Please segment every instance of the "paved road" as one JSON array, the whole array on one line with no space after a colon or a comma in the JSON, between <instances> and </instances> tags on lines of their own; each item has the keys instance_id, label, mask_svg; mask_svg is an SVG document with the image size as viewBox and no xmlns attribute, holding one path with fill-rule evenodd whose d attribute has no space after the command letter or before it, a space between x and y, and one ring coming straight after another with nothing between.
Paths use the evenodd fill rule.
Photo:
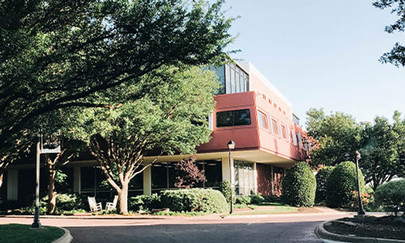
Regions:
<instances>
[{"instance_id":1,"label":"paved road","mask_svg":"<svg viewBox=\"0 0 405 243\"><path fill-rule=\"evenodd\" d=\"M125 218L103 219L94 217L86 219L82 219L69 217L63 218L42 218L40 222L44 225L52 225L64 227L70 230L73 237L73 243L80 242L112 243L119 242L145 242L149 243L158 242L191 242L195 243L216 242L230 242L234 243L243 242L251 243L256 242L321 242L314 233L315 227L322 222L343 217L349 215L340 213L338 214L325 215L317 214L303 214L273 215L262 217L226 217L224 220L217 216L187 217L173 217L151 218L142 219L140 218ZM32 218L0 218L0 223L32 223Z\"/></svg>"},{"instance_id":2,"label":"paved road","mask_svg":"<svg viewBox=\"0 0 405 243\"><path fill-rule=\"evenodd\" d=\"M141 243L162 242L190 242L194 243L217 242L233 242L231 243L243 242L321 242L314 233L314 229L320 222L300 222L298 223L251 223L229 224L193 224L191 225L179 224L143 226L124 226L102 227L90 227L68 228L74 238L73 242L96 242L100 243L105 242L137 242Z\"/></svg>"}]
</instances>

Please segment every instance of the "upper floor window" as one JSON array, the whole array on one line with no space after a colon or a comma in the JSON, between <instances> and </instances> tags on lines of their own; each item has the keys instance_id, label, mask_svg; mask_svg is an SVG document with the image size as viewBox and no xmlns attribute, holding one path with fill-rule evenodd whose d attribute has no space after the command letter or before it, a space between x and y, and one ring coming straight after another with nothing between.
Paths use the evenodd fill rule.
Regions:
<instances>
[{"instance_id":1,"label":"upper floor window","mask_svg":"<svg viewBox=\"0 0 405 243\"><path fill-rule=\"evenodd\" d=\"M263 112L259 111L258 112L258 118L259 126L263 128L268 129L268 124L267 117Z\"/></svg>"},{"instance_id":2,"label":"upper floor window","mask_svg":"<svg viewBox=\"0 0 405 243\"><path fill-rule=\"evenodd\" d=\"M283 137L285 139L287 139L287 134L286 127L283 125L281 125L282 138Z\"/></svg>"},{"instance_id":3,"label":"upper floor window","mask_svg":"<svg viewBox=\"0 0 405 243\"><path fill-rule=\"evenodd\" d=\"M272 124L272 132L277 135L279 134L278 124L277 120L272 118L271 120Z\"/></svg>"},{"instance_id":4,"label":"upper floor window","mask_svg":"<svg viewBox=\"0 0 405 243\"><path fill-rule=\"evenodd\" d=\"M225 67L225 92L226 94L235 93L245 92L249 91L249 79L248 74L239 67L237 65L231 64L226 64Z\"/></svg>"},{"instance_id":5,"label":"upper floor window","mask_svg":"<svg viewBox=\"0 0 405 243\"><path fill-rule=\"evenodd\" d=\"M216 115L216 126L219 127L239 126L246 125L250 125L251 123L250 110L248 109L244 109L242 110L237 110L229 111L217 112Z\"/></svg>"}]
</instances>

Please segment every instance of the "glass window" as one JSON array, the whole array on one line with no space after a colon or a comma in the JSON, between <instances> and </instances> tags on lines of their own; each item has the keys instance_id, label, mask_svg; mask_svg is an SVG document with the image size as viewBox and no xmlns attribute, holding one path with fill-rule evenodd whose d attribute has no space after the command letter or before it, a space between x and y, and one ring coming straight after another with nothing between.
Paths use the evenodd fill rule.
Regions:
<instances>
[{"instance_id":1,"label":"glass window","mask_svg":"<svg viewBox=\"0 0 405 243\"><path fill-rule=\"evenodd\" d=\"M231 75L230 71L230 67L227 65L225 65L225 81L226 79L225 86L226 92L227 94L231 93L231 86L230 82L231 78L230 77Z\"/></svg>"},{"instance_id":2,"label":"glass window","mask_svg":"<svg viewBox=\"0 0 405 243\"><path fill-rule=\"evenodd\" d=\"M235 184L236 194L241 195L247 195L251 194L255 191L254 184L254 178L253 163L235 160L234 162L234 166Z\"/></svg>"},{"instance_id":3,"label":"glass window","mask_svg":"<svg viewBox=\"0 0 405 243\"><path fill-rule=\"evenodd\" d=\"M271 120L272 122L272 132L277 135L279 134L278 128L278 124L277 120L276 120L272 118Z\"/></svg>"},{"instance_id":4,"label":"glass window","mask_svg":"<svg viewBox=\"0 0 405 243\"><path fill-rule=\"evenodd\" d=\"M220 84L220 88L218 90L218 94L224 94L225 92L225 66L221 66L221 67L214 69L215 72L218 77L218 80Z\"/></svg>"},{"instance_id":5,"label":"glass window","mask_svg":"<svg viewBox=\"0 0 405 243\"><path fill-rule=\"evenodd\" d=\"M287 135L286 128L284 125L281 125L282 137L286 139L287 139Z\"/></svg>"},{"instance_id":6,"label":"glass window","mask_svg":"<svg viewBox=\"0 0 405 243\"><path fill-rule=\"evenodd\" d=\"M291 135L293 142L294 145L297 146L297 136L296 138L294 130L291 130Z\"/></svg>"},{"instance_id":7,"label":"glass window","mask_svg":"<svg viewBox=\"0 0 405 243\"><path fill-rule=\"evenodd\" d=\"M168 180L167 173L167 169L165 164L159 163L153 163L151 171L152 189L167 189L167 178Z\"/></svg>"},{"instance_id":8,"label":"glass window","mask_svg":"<svg viewBox=\"0 0 405 243\"><path fill-rule=\"evenodd\" d=\"M227 111L221 112L217 112L216 115L216 119L217 127L239 126L246 125L250 125L251 123L250 110L248 109L244 109L242 110Z\"/></svg>"},{"instance_id":9,"label":"glass window","mask_svg":"<svg viewBox=\"0 0 405 243\"><path fill-rule=\"evenodd\" d=\"M259 111L258 110L258 115L259 115L258 119L259 123L259 126L263 128L268 129L268 126L267 117L263 112Z\"/></svg>"}]
</instances>

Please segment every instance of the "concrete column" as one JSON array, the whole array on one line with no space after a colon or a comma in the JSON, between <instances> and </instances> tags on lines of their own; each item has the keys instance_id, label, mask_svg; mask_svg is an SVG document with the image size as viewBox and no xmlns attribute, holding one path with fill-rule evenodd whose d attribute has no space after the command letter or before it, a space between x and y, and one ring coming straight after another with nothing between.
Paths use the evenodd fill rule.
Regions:
<instances>
[{"instance_id":1,"label":"concrete column","mask_svg":"<svg viewBox=\"0 0 405 243\"><path fill-rule=\"evenodd\" d=\"M253 163L253 167L254 183L254 193L257 194L258 192L258 180L257 167L257 163L255 162Z\"/></svg>"},{"instance_id":2,"label":"concrete column","mask_svg":"<svg viewBox=\"0 0 405 243\"><path fill-rule=\"evenodd\" d=\"M18 170L14 169L12 169L7 171L7 200L10 201L14 200L18 200Z\"/></svg>"},{"instance_id":3,"label":"concrete column","mask_svg":"<svg viewBox=\"0 0 405 243\"><path fill-rule=\"evenodd\" d=\"M151 180L151 166L148 166L143 172L143 194L146 195L150 195L152 194L151 190L152 185Z\"/></svg>"},{"instance_id":4,"label":"concrete column","mask_svg":"<svg viewBox=\"0 0 405 243\"><path fill-rule=\"evenodd\" d=\"M74 166L73 169L74 177L73 175L74 179L74 188L73 188L75 193L77 193L81 194L81 167L79 166Z\"/></svg>"}]
</instances>

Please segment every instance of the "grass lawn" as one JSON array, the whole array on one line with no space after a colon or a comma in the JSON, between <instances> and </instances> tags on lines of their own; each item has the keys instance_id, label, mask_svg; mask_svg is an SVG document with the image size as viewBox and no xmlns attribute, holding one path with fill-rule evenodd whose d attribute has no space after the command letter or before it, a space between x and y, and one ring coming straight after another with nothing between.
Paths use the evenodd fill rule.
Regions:
<instances>
[{"instance_id":1,"label":"grass lawn","mask_svg":"<svg viewBox=\"0 0 405 243\"><path fill-rule=\"evenodd\" d=\"M21 243L28 242L32 243L36 242L40 243L51 242L59 238L64 235L64 230L56 227L44 226L39 229L31 229L31 225L11 224L6 224L4 225L0 225L0 242L5 243L12 243L16 242Z\"/></svg>"},{"instance_id":2,"label":"grass lawn","mask_svg":"<svg viewBox=\"0 0 405 243\"><path fill-rule=\"evenodd\" d=\"M281 203L262 203L262 204L255 205L257 204L245 205L235 205L235 210L232 215L247 215L266 214L289 213L299 212L299 207L294 207ZM220 217L225 217L231 215L229 214L224 214Z\"/></svg>"}]
</instances>

